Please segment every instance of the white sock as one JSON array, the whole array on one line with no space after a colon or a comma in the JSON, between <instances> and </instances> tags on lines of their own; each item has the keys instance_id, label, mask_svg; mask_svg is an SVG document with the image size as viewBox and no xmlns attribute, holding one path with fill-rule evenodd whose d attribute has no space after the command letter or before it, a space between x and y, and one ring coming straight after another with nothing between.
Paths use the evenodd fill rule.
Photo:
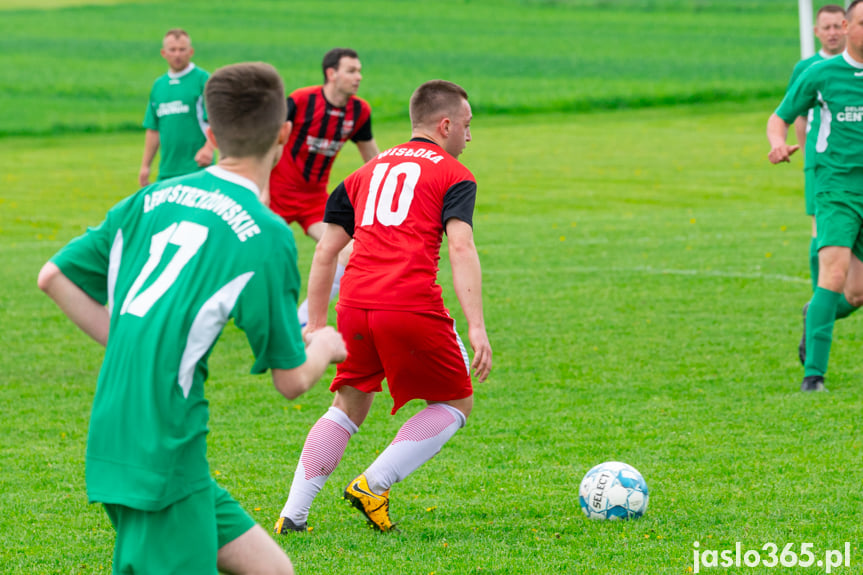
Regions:
<instances>
[{"instance_id":1,"label":"white sock","mask_svg":"<svg viewBox=\"0 0 863 575\"><path fill-rule=\"evenodd\" d=\"M297 525L304 523L307 519L312 502L340 461L350 438L359 429L344 412L335 407L331 407L314 425L307 436L293 479L289 495L280 516L287 517Z\"/></svg>"},{"instance_id":2,"label":"white sock","mask_svg":"<svg viewBox=\"0 0 863 575\"><path fill-rule=\"evenodd\" d=\"M368 483L373 492L381 494L388 490L392 485L402 480L439 452L444 444L465 424L466 419L460 410L444 403L436 403L430 405L407 421L400 429L392 443L387 447L365 472Z\"/></svg>"},{"instance_id":3,"label":"white sock","mask_svg":"<svg viewBox=\"0 0 863 575\"><path fill-rule=\"evenodd\" d=\"M336 272L329 297L330 302L338 296L340 289L340 282L346 267L338 263ZM306 298L300 305L298 309L298 318L301 328L308 324L308 319L309 315L308 310L308 299Z\"/></svg>"},{"instance_id":4,"label":"white sock","mask_svg":"<svg viewBox=\"0 0 863 575\"><path fill-rule=\"evenodd\" d=\"M305 327L308 323L309 316L308 309L308 299L305 299L300 305L298 309L298 319L301 327Z\"/></svg>"},{"instance_id":5,"label":"white sock","mask_svg":"<svg viewBox=\"0 0 863 575\"><path fill-rule=\"evenodd\" d=\"M331 301L337 297L339 293L340 289L340 283L341 279L344 274L345 270L345 266L341 264L337 264L336 274L335 274L333 283L331 287L331 293L330 291L329 301Z\"/></svg>"}]
</instances>

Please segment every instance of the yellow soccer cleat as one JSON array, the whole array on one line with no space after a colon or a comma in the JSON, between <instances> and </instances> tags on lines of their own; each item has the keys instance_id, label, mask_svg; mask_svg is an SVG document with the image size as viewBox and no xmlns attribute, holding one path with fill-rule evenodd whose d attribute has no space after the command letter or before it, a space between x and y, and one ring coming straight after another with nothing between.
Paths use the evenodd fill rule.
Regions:
<instances>
[{"instance_id":1,"label":"yellow soccer cleat","mask_svg":"<svg viewBox=\"0 0 863 575\"><path fill-rule=\"evenodd\" d=\"M305 522L300 525L296 525L292 520L286 517L280 517L276 523L274 529L274 533L278 535L286 534L290 532L305 532L310 530Z\"/></svg>"},{"instance_id":2,"label":"yellow soccer cleat","mask_svg":"<svg viewBox=\"0 0 863 575\"><path fill-rule=\"evenodd\" d=\"M361 474L347 485L344 494L344 498L351 502L355 508L361 511L369 522L378 530L385 532L393 530L394 526L390 519L388 511L389 505L389 490L380 495L374 494L369 487L365 475Z\"/></svg>"}]
</instances>

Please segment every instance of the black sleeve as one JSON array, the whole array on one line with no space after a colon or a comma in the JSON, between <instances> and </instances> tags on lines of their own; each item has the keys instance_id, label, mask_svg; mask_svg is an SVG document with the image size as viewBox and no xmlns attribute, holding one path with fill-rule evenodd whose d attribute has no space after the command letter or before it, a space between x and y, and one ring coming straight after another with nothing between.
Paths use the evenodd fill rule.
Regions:
<instances>
[{"instance_id":1,"label":"black sleeve","mask_svg":"<svg viewBox=\"0 0 863 575\"><path fill-rule=\"evenodd\" d=\"M348 196L344 182L341 182L330 195L327 201L324 218L324 222L338 225L342 227L349 236L353 237L355 224L355 215L353 207Z\"/></svg>"},{"instance_id":2,"label":"black sleeve","mask_svg":"<svg viewBox=\"0 0 863 575\"><path fill-rule=\"evenodd\" d=\"M464 180L450 187L445 194L444 198L442 214L442 223L445 231L447 221L452 218L458 219L472 226L472 219L474 210L477 187L475 181Z\"/></svg>"},{"instance_id":3,"label":"black sleeve","mask_svg":"<svg viewBox=\"0 0 863 575\"><path fill-rule=\"evenodd\" d=\"M287 101L287 117L286 121L293 122L296 110L296 105L292 98L288 96Z\"/></svg>"},{"instance_id":4,"label":"black sleeve","mask_svg":"<svg viewBox=\"0 0 863 575\"><path fill-rule=\"evenodd\" d=\"M359 128L351 138L351 141L356 142L370 141L373 138L371 126L371 114L366 122Z\"/></svg>"}]
</instances>

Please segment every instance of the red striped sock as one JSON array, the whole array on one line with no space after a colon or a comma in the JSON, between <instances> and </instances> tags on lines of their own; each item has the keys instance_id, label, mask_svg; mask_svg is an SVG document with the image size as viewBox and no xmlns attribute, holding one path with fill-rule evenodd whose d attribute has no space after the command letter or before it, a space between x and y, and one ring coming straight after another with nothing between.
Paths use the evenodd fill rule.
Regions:
<instances>
[{"instance_id":1,"label":"red striped sock","mask_svg":"<svg viewBox=\"0 0 863 575\"><path fill-rule=\"evenodd\" d=\"M411 418L401 427L392 443L380 455L365 472L370 488L376 493L380 494L388 490L393 484L402 480L439 452L444 444L465 424L466 418L458 409L444 403L436 403L431 405Z\"/></svg>"},{"instance_id":2,"label":"red striped sock","mask_svg":"<svg viewBox=\"0 0 863 575\"><path fill-rule=\"evenodd\" d=\"M288 498L280 516L289 518L298 525L306 521L312 502L340 461L350 438L358 429L345 413L335 407L330 407L327 413L318 420L308 434L296 469Z\"/></svg>"}]
</instances>

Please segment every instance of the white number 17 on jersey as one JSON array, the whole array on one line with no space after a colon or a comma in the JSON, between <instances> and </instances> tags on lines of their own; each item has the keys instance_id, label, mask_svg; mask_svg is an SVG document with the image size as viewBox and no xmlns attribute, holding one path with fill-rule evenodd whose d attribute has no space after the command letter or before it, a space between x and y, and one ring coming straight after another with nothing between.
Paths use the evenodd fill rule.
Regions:
<instances>
[{"instance_id":1,"label":"white number 17 on jersey","mask_svg":"<svg viewBox=\"0 0 863 575\"><path fill-rule=\"evenodd\" d=\"M207 238L209 230L206 226L186 221L173 224L164 230L152 236L149 251L149 257L126 296L120 312L122 314L128 313L142 318L175 281L183 268L198 251ZM140 289L159 264L168 244L180 247L161 273L148 288L139 294Z\"/></svg>"}]
</instances>

